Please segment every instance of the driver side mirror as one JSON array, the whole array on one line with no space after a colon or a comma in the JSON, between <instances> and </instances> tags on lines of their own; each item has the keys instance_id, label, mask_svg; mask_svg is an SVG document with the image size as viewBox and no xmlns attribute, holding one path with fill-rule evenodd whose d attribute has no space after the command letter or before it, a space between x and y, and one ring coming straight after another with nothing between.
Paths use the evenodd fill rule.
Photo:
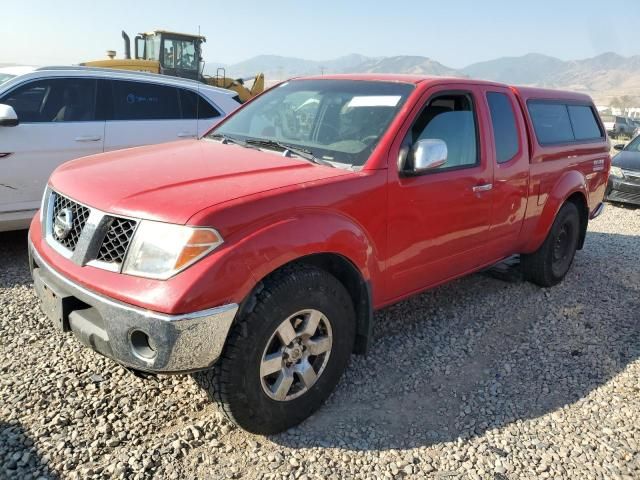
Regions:
<instances>
[{"instance_id":1,"label":"driver side mirror","mask_svg":"<svg viewBox=\"0 0 640 480\"><path fill-rule=\"evenodd\" d=\"M438 139L423 139L416 142L408 153L402 172L404 175L413 176L424 174L431 170L436 169L444 165L447 161L448 151L446 143L442 140Z\"/></svg>"},{"instance_id":2,"label":"driver side mirror","mask_svg":"<svg viewBox=\"0 0 640 480\"><path fill-rule=\"evenodd\" d=\"M5 104L0 104L0 127L11 127L19 125L19 120L17 115L13 107Z\"/></svg>"},{"instance_id":3,"label":"driver side mirror","mask_svg":"<svg viewBox=\"0 0 640 480\"><path fill-rule=\"evenodd\" d=\"M620 151L624 150L625 146L625 144L621 143L619 144L615 144L613 148L618 151Z\"/></svg>"}]
</instances>

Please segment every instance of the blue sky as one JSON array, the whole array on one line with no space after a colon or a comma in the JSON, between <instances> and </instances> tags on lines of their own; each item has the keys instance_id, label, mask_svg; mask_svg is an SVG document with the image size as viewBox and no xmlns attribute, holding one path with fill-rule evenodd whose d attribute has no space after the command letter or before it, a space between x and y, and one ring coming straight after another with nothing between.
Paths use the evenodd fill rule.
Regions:
<instances>
[{"instance_id":1,"label":"blue sky","mask_svg":"<svg viewBox=\"0 0 640 480\"><path fill-rule=\"evenodd\" d=\"M233 63L260 54L273 54L319 60L329 59L350 53L359 53L370 56L423 55L455 68L501 56L516 56L531 52L543 53L565 59L587 58L608 51L629 55L640 54L640 0L617 0L613 2L590 0L537 0L533 1L461 0L420 1L416 0L371 1L305 0L238 1L172 0L101 1L79 0L25 0L2 2L3 20L0 32L0 62L16 62L33 64L74 63L86 60L103 58L106 49L116 49L122 55L120 32L123 28L133 37L136 32L160 28L197 33L198 24L208 40L204 47L204 57L208 64L218 62Z\"/></svg>"}]
</instances>

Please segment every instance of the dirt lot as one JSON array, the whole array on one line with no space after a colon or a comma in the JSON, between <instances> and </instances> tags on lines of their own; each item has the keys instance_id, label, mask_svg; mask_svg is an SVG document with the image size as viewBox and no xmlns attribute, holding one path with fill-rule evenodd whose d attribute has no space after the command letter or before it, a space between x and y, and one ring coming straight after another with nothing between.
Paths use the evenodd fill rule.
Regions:
<instances>
[{"instance_id":1,"label":"dirt lot","mask_svg":"<svg viewBox=\"0 0 640 480\"><path fill-rule=\"evenodd\" d=\"M354 357L338 389L323 409L299 427L286 433L268 438L249 435L228 423L188 376L141 380L81 346L71 335L54 332L37 305L28 271L24 232L0 235L0 478L319 478L451 478L455 479L590 478L640 478L640 211L608 206L604 215L591 224L585 249L578 253L572 270L563 284L547 291L519 281L501 281L481 273L455 282L377 313L376 339L369 357Z\"/></svg>"}]
</instances>

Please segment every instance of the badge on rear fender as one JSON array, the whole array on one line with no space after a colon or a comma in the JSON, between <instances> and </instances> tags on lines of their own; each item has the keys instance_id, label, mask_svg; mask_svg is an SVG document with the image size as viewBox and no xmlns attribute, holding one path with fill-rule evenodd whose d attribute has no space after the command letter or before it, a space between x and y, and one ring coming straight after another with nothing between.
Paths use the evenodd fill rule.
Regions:
<instances>
[{"instance_id":1,"label":"badge on rear fender","mask_svg":"<svg viewBox=\"0 0 640 480\"><path fill-rule=\"evenodd\" d=\"M598 159L593 161L593 171L600 171L604 170L605 160L606 159Z\"/></svg>"}]
</instances>

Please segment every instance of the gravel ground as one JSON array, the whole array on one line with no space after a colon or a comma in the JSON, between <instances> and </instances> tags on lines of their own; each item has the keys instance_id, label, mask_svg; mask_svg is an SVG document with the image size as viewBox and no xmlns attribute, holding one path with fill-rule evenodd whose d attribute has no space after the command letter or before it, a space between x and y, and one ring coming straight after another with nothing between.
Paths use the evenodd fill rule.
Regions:
<instances>
[{"instance_id":1,"label":"gravel ground","mask_svg":"<svg viewBox=\"0 0 640 480\"><path fill-rule=\"evenodd\" d=\"M354 357L335 394L317 414L290 432L266 438L248 434L228 423L188 376L141 380L83 347L70 335L54 332L38 307L28 272L24 232L0 235L0 478L293 478L297 479L388 478L520 479L533 478L640 478L640 211L609 206L602 217L591 223L585 249L577 255L572 271L561 285L547 290L519 281L502 281L481 273L452 283L377 313L376 339L369 357Z\"/></svg>"}]
</instances>

